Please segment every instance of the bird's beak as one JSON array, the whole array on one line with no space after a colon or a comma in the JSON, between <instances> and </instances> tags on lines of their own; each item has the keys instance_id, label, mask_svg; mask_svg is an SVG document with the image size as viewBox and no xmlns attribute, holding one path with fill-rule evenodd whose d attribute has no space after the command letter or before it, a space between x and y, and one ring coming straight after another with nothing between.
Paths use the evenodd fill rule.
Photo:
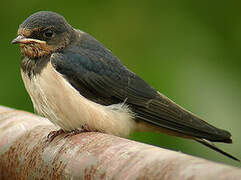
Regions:
<instances>
[{"instance_id":1,"label":"bird's beak","mask_svg":"<svg viewBox=\"0 0 241 180\"><path fill-rule=\"evenodd\" d=\"M18 36L13 40L12 41L11 43L14 44L20 43L25 41L26 39L24 36L20 35Z\"/></svg>"},{"instance_id":2,"label":"bird's beak","mask_svg":"<svg viewBox=\"0 0 241 180\"><path fill-rule=\"evenodd\" d=\"M26 38L25 36L21 35L18 36L10 43L15 44L19 44L17 43L26 44L37 43L42 44L47 42L39 40L38 39Z\"/></svg>"}]
</instances>

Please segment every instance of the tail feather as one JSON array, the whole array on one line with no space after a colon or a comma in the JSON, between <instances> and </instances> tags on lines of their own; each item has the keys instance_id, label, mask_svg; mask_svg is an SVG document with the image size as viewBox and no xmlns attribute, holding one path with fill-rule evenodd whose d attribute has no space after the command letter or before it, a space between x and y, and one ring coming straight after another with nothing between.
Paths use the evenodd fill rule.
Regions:
<instances>
[{"instance_id":1,"label":"tail feather","mask_svg":"<svg viewBox=\"0 0 241 180\"><path fill-rule=\"evenodd\" d=\"M237 158L224 151L220 149L213 143L205 139L195 139L196 141L214 150L217 152L218 152L230 158L239 162L241 161Z\"/></svg>"}]
</instances>

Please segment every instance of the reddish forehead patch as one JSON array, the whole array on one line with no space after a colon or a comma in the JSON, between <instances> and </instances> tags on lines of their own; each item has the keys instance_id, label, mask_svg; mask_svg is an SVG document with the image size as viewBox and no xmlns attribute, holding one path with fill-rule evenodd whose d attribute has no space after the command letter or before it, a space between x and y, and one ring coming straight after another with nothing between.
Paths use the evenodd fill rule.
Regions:
<instances>
[{"instance_id":1,"label":"reddish forehead patch","mask_svg":"<svg viewBox=\"0 0 241 180\"><path fill-rule=\"evenodd\" d=\"M19 28L18 31L18 35L22 35L26 37L31 37L32 32L39 30L39 28L32 29L30 30L31 29Z\"/></svg>"}]
</instances>

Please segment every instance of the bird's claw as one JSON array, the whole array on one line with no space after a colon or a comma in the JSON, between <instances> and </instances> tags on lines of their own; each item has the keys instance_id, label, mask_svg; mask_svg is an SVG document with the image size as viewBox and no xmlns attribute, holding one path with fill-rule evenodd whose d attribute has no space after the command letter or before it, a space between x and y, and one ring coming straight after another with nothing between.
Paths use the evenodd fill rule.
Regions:
<instances>
[{"instance_id":1,"label":"bird's claw","mask_svg":"<svg viewBox=\"0 0 241 180\"><path fill-rule=\"evenodd\" d=\"M53 141L54 138L66 132L62 129L60 129L56 131L51 131L47 136L48 141L51 141L49 142Z\"/></svg>"},{"instance_id":2,"label":"bird's claw","mask_svg":"<svg viewBox=\"0 0 241 180\"><path fill-rule=\"evenodd\" d=\"M79 134L85 132L89 132L90 131L88 127L85 125L84 126L83 125L81 129L77 129L70 132L65 135L65 137L73 136L77 134Z\"/></svg>"},{"instance_id":3,"label":"bird's claw","mask_svg":"<svg viewBox=\"0 0 241 180\"><path fill-rule=\"evenodd\" d=\"M90 131L88 127L85 125L83 125L81 129L78 129L71 131L67 133L66 134L64 137L64 138L75 135L81 133L85 132L89 132ZM62 129L60 129L56 131L51 131L47 136L48 141L51 142L55 139L54 138L60 135L65 133L66 132Z\"/></svg>"}]
</instances>

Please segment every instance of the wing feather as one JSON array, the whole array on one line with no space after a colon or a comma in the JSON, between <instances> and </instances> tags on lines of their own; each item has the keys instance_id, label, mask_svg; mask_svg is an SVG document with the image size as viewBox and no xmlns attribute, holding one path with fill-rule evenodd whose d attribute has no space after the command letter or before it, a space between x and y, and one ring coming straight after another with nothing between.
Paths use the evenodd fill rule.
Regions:
<instances>
[{"instance_id":1,"label":"wing feather","mask_svg":"<svg viewBox=\"0 0 241 180\"><path fill-rule=\"evenodd\" d=\"M217 141L231 143L231 134L225 130L219 129L205 122L191 113L185 110L173 102L150 86L138 76L130 71L106 48L94 39L87 35L85 35L77 46L62 53L56 53L51 58L51 62L57 71L63 75L80 94L97 103L104 105L108 105L120 103L125 101L136 115L136 120L148 122L152 124L175 132L182 133L188 136L207 139L211 141Z\"/></svg>"}]
</instances>

